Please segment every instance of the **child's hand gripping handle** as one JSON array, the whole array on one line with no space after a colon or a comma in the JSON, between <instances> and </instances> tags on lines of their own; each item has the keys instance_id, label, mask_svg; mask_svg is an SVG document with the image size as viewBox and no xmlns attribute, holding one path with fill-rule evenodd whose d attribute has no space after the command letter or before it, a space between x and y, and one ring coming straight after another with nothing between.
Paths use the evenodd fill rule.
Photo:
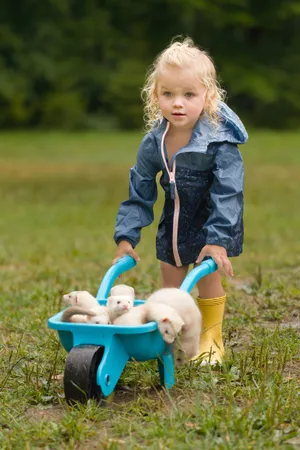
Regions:
<instances>
[{"instance_id":1,"label":"child's hand gripping handle","mask_svg":"<svg viewBox=\"0 0 300 450\"><path fill-rule=\"evenodd\" d=\"M214 259L210 258L201 263L200 265L191 270L191 271L187 276L179 288L190 293L193 288L200 279L209 274L214 272L214 271L218 270L218 266L217 265L213 260Z\"/></svg>"},{"instance_id":2,"label":"child's hand gripping handle","mask_svg":"<svg viewBox=\"0 0 300 450\"><path fill-rule=\"evenodd\" d=\"M125 256L121 258L113 265L110 268L106 273L101 283L97 293L96 298L98 301L102 299L106 299L107 298L112 287L116 279L123 273L136 266L136 261L130 256Z\"/></svg>"}]
</instances>

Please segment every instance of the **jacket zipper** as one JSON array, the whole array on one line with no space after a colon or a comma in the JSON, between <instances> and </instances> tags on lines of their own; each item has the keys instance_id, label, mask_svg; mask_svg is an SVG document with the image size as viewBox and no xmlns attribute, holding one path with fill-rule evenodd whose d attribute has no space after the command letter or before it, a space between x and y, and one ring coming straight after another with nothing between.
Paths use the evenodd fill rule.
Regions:
<instances>
[{"instance_id":1,"label":"jacket zipper","mask_svg":"<svg viewBox=\"0 0 300 450\"><path fill-rule=\"evenodd\" d=\"M180 201L176 185L175 175L176 173L176 160L174 159L172 170L170 170L166 161L164 150L164 145L165 137L169 128L169 123L168 121L166 129L163 134L161 142L161 154L169 177L169 181L171 198L174 202L173 230L172 237L172 245L173 253L175 261L177 267L181 267L182 265L178 250L178 244L177 246L178 238L178 229L180 206Z\"/></svg>"}]
</instances>

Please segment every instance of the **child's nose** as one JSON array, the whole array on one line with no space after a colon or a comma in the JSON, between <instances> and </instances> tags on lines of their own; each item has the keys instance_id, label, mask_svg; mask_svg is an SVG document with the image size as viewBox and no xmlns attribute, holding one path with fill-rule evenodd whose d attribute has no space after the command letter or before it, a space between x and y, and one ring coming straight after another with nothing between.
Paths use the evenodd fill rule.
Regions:
<instances>
[{"instance_id":1,"label":"child's nose","mask_svg":"<svg viewBox=\"0 0 300 450\"><path fill-rule=\"evenodd\" d=\"M178 96L174 98L174 106L177 107L181 107L183 104L182 98Z\"/></svg>"}]
</instances>

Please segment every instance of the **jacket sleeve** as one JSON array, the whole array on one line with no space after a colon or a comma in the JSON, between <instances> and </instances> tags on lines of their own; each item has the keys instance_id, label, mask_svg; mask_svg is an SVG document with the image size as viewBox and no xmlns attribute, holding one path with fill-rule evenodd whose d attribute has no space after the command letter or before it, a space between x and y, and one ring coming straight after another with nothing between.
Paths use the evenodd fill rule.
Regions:
<instances>
[{"instance_id":1,"label":"jacket sleeve","mask_svg":"<svg viewBox=\"0 0 300 450\"><path fill-rule=\"evenodd\" d=\"M215 156L215 162L213 170L214 176L213 182L210 191L210 205L212 209L211 213L203 228L207 232L206 244L220 245L230 252L234 251L236 245L235 241L243 239L243 210L244 188L244 171L242 157L236 145L228 143L224 143L219 146Z\"/></svg>"},{"instance_id":2,"label":"jacket sleeve","mask_svg":"<svg viewBox=\"0 0 300 450\"><path fill-rule=\"evenodd\" d=\"M157 193L156 176L160 168L157 159L156 144L150 134L147 134L140 145L135 166L131 168L129 179L129 198L121 204L117 215L114 239L117 245L122 240L129 241L134 248L140 240L141 229L146 226L150 225L154 219L153 206L157 198Z\"/></svg>"}]
</instances>

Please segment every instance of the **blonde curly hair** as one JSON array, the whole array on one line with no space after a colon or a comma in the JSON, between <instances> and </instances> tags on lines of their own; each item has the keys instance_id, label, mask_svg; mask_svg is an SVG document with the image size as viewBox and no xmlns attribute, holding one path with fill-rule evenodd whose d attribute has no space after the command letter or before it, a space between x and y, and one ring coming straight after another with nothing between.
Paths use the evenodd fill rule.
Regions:
<instances>
[{"instance_id":1,"label":"blonde curly hair","mask_svg":"<svg viewBox=\"0 0 300 450\"><path fill-rule=\"evenodd\" d=\"M160 73L166 65L178 67L194 67L200 81L207 89L206 99L203 111L201 115L205 113L216 128L219 122L218 109L220 101L225 98L225 91L221 89L217 79L215 66L212 60L208 54L196 46L191 38L188 37L181 41L172 41L170 45L157 56L150 68L146 76L146 80L142 90L142 97L144 104L144 117L146 130L151 129L157 121L162 120L162 115L159 106L157 91L157 86L158 78Z\"/></svg>"}]
</instances>

